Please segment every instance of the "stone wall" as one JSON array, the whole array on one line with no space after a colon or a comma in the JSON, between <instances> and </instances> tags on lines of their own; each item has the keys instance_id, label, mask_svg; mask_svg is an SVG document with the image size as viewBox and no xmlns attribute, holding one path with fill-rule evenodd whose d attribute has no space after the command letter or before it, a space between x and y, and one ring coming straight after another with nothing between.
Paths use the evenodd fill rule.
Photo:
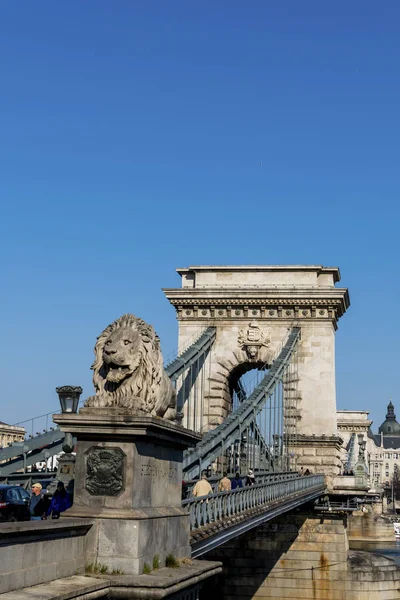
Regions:
<instances>
[{"instance_id":1,"label":"stone wall","mask_svg":"<svg viewBox=\"0 0 400 600\"><path fill-rule=\"evenodd\" d=\"M305 470L309 469L311 473L324 473L327 477L326 481L329 488L332 488L333 482L341 468L341 438L335 435L330 436L302 435L298 435L292 443L297 456L297 465Z\"/></svg>"},{"instance_id":2,"label":"stone wall","mask_svg":"<svg viewBox=\"0 0 400 600\"><path fill-rule=\"evenodd\" d=\"M0 593L6 592L51 581L60 578L74 575L78 572L83 573L85 565L86 536L91 526L90 521L84 520L61 519L57 521L38 521L0 524Z\"/></svg>"},{"instance_id":3,"label":"stone wall","mask_svg":"<svg viewBox=\"0 0 400 600\"><path fill-rule=\"evenodd\" d=\"M313 514L292 513L269 522L218 548L206 556L223 562L224 568L219 595L224 600L260 598L286 600L302 600L306 599L323 600L390 600L399 597L400 571L390 560L365 553L352 553L350 561L346 525L342 517L322 518Z\"/></svg>"},{"instance_id":4,"label":"stone wall","mask_svg":"<svg viewBox=\"0 0 400 600\"><path fill-rule=\"evenodd\" d=\"M386 542L385 546L387 547L389 543L394 544L395 542L393 523L371 512L361 512L356 514L352 514L349 519L348 534L350 547L363 549L362 548L365 543L373 544L374 543L378 544Z\"/></svg>"}]
</instances>

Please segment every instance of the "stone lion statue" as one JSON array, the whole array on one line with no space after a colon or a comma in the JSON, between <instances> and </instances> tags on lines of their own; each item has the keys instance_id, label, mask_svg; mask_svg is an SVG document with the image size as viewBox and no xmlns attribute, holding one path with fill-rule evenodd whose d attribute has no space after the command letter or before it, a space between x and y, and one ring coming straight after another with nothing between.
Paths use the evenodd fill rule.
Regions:
<instances>
[{"instance_id":1,"label":"stone lion statue","mask_svg":"<svg viewBox=\"0 0 400 600\"><path fill-rule=\"evenodd\" d=\"M126 314L115 321L104 330L98 338L94 349L95 360L91 368L94 372L93 379L96 394L86 400L85 407L116 407L130 409L131 414L142 414L161 417L170 420L176 420L176 394L171 382L164 370L160 342L152 326L131 314Z\"/></svg>"}]
</instances>

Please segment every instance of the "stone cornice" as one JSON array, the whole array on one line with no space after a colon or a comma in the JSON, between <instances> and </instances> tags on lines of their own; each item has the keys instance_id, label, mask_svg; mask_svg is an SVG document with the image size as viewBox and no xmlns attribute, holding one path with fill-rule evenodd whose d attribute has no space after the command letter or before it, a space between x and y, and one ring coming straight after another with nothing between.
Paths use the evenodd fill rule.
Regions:
<instances>
[{"instance_id":1,"label":"stone cornice","mask_svg":"<svg viewBox=\"0 0 400 600\"><path fill-rule=\"evenodd\" d=\"M11 434L24 435L26 432L25 428L21 426L11 425L9 425L5 423L0 422L0 433L1 435L6 434Z\"/></svg>"},{"instance_id":2,"label":"stone cornice","mask_svg":"<svg viewBox=\"0 0 400 600\"><path fill-rule=\"evenodd\" d=\"M302 435L298 434L295 439L290 441L290 446L300 446L323 447L331 447L333 446L339 449L343 445L343 440L340 436L330 435L332 436L318 435Z\"/></svg>"},{"instance_id":3,"label":"stone cornice","mask_svg":"<svg viewBox=\"0 0 400 600\"><path fill-rule=\"evenodd\" d=\"M163 289L167 298L176 309L178 314L178 318L195 319L231 318L236 319L254 317L270 319L278 318L301 319L319 318L337 321L344 313L350 304L347 288L323 288L291 289L283 288L245 288L226 289L216 288L183 288Z\"/></svg>"},{"instance_id":4,"label":"stone cornice","mask_svg":"<svg viewBox=\"0 0 400 600\"><path fill-rule=\"evenodd\" d=\"M361 421L357 422L357 421L352 422L346 421L342 421L338 420L337 425L339 430L347 431L356 430L368 430L368 428L372 425L373 421L371 420L365 421Z\"/></svg>"}]
</instances>

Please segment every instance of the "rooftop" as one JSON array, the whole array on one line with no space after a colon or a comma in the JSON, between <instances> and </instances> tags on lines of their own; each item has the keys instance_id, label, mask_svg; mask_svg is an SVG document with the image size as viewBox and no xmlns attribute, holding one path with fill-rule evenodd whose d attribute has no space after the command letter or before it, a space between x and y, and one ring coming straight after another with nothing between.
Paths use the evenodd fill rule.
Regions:
<instances>
[{"instance_id":1,"label":"rooftop","mask_svg":"<svg viewBox=\"0 0 400 600\"><path fill-rule=\"evenodd\" d=\"M181 275L191 272L196 273L202 272L225 273L229 272L233 273L242 272L279 273L298 272L316 272L317 275L324 274L328 274L333 275L334 281L335 283L341 280L339 267L325 267L321 265L198 265L175 269Z\"/></svg>"}]
</instances>

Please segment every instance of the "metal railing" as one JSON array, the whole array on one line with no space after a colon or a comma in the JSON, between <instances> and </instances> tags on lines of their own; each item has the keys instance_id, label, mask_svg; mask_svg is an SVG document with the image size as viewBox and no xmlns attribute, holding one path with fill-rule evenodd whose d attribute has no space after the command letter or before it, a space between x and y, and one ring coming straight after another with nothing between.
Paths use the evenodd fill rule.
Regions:
<instances>
[{"instance_id":1,"label":"metal railing","mask_svg":"<svg viewBox=\"0 0 400 600\"><path fill-rule=\"evenodd\" d=\"M192 497L182 502L182 506L188 509L190 516L190 527L191 531L198 529L225 519L234 517L255 509L265 507L280 500L284 500L291 496L315 489L324 487L324 474L318 474L309 476L300 477L274 482L268 482L200 497Z\"/></svg>"},{"instance_id":2,"label":"metal railing","mask_svg":"<svg viewBox=\"0 0 400 600\"><path fill-rule=\"evenodd\" d=\"M164 361L164 368L168 373L168 369L180 358L195 344L202 340L206 332L212 330L216 331L216 328L210 325L206 325L196 330L192 336L185 343L180 345L178 349L172 352L165 356Z\"/></svg>"},{"instance_id":3,"label":"metal railing","mask_svg":"<svg viewBox=\"0 0 400 600\"><path fill-rule=\"evenodd\" d=\"M217 331L215 327L207 327L197 339L173 361L165 367L165 371L172 382L177 380L180 376L199 360L200 357L208 352L214 342Z\"/></svg>"}]
</instances>

